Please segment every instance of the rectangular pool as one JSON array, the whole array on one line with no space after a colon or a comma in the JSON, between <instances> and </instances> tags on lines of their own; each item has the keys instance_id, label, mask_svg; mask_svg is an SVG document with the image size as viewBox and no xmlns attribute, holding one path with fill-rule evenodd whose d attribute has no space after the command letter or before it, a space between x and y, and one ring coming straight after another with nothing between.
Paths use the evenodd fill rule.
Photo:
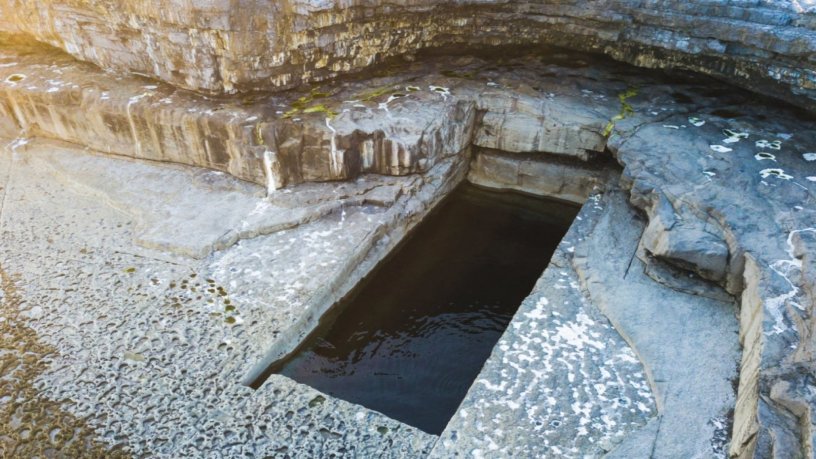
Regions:
<instances>
[{"instance_id":1,"label":"rectangular pool","mask_svg":"<svg viewBox=\"0 0 816 459\"><path fill-rule=\"evenodd\" d=\"M270 369L328 394L369 408L433 434L439 434L454 413L522 301L529 293L547 265L552 254L579 210L575 205L514 194L484 191L464 184L455 191L346 299L334 306L318 328L294 354Z\"/></svg>"}]
</instances>

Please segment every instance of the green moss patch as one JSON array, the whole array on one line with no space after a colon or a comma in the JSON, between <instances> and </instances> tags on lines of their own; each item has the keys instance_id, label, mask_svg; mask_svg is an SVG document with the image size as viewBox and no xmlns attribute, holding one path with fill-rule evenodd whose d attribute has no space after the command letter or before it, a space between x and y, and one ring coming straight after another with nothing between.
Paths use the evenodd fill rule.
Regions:
<instances>
[{"instance_id":1,"label":"green moss patch","mask_svg":"<svg viewBox=\"0 0 816 459\"><path fill-rule=\"evenodd\" d=\"M326 104L320 103L315 103L316 100L326 98L330 96L330 94L319 90L318 88L310 90L309 94L302 96L290 104L290 109L283 114L283 118L291 118L299 114L308 114L319 113L333 119L338 113L330 108Z\"/></svg>"},{"instance_id":2,"label":"green moss patch","mask_svg":"<svg viewBox=\"0 0 816 459\"><path fill-rule=\"evenodd\" d=\"M619 94L618 98L621 104L621 109L619 113L610 119L603 132L603 136L606 137L610 136L617 122L622 120L631 115L634 114L634 108L628 103L628 99L634 97L638 94L636 88L630 88Z\"/></svg>"}]
</instances>

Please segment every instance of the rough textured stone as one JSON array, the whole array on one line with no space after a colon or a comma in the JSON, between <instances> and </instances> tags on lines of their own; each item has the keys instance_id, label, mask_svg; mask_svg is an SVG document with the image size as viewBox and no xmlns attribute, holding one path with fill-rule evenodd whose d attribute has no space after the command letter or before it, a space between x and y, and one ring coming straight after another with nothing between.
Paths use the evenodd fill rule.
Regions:
<instances>
[{"instance_id":1,"label":"rough textured stone","mask_svg":"<svg viewBox=\"0 0 816 459\"><path fill-rule=\"evenodd\" d=\"M725 243L721 234L714 235L706 231L705 225L700 225L696 220L690 223L679 221L675 214L675 210L665 197L656 200L654 205L650 211L649 224L644 233L643 238L644 248L653 255L695 271L704 278L715 281L722 281L725 277L729 253L728 247Z\"/></svg>"},{"instance_id":2,"label":"rough textured stone","mask_svg":"<svg viewBox=\"0 0 816 459\"><path fill-rule=\"evenodd\" d=\"M731 418L728 412L733 409L736 396L733 384L736 380L740 351L737 340L738 324L733 298L722 301L666 288L647 277L645 264L635 257L644 225L632 208L626 205L626 195L618 190L612 190L591 206L594 211L585 213L585 220L576 224L577 235L574 252L573 265L591 303L597 306L632 347L644 366L658 407L656 427L649 425L614 451L617 457L627 457L625 449L638 445L642 452L628 457L674 458L679 457L726 457Z\"/></svg>"},{"instance_id":3,"label":"rough textured stone","mask_svg":"<svg viewBox=\"0 0 816 459\"><path fill-rule=\"evenodd\" d=\"M473 141L475 145L485 148L515 153L526 152L546 152L559 155L574 156L587 160L590 152L603 152L605 145L605 138L602 133L610 117L603 105L593 107L582 104L576 104L572 97L552 98L542 98L541 94L531 88L520 88L520 91L509 94L505 91L488 91L479 98L478 108L485 111L481 125Z\"/></svg>"},{"instance_id":4,"label":"rough textured stone","mask_svg":"<svg viewBox=\"0 0 816 459\"><path fill-rule=\"evenodd\" d=\"M299 0L253 1L213 0L201 2L171 0L116 3L109 0L3 0L0 4L0 30L23 34L63 49L77 57L105 68L150 75L180 87L215 92L294 87L303 83L321 81L366 68L394 57L413 58L417 51L426 48L458 50L500 45L524 46L550 44L601 52L637 65L652 67L680 67L720 76L747 87L769 92L813 108L815 77L811 65L816 44L816 26L809 2L778 0L687 2L683 1L599 0L584 2L543 0L522 2L461 0L455 1L419 0L401 4L376 1L323 1Z\"/></svg>"},{"instance_id":5,"label":"rough textured stone","mask_svg":"<svg viewBox=\"0 0 816 459\"><path fill-rule=\"evenodd\" d=\"M611 180L616 171L606 163L607 167L560 161L545 155L523 156L485 151L479 151L471 161L468 181L477 185L500 190L514 191L573 202L577 204L582 204L595 191L604 187L607 182Z\"/></svg>"},{"instance_id":6,"label":"rough textured stone","mask_svg":"<svg viewBox=\"0 0 816 459\"><path fill-rule=\"evenodd\" d=\"M346 208L367 205L386 207L393 205L405 188L416 182L413 177L385 178L381 176L365 176L356 181L334 187L329 198L319 184L302 185L296 192L276 193L264 200L266 193L256 186L236 180L221 172L191 168L169 164L162 168L143 162L127 162L127 167L111 171L109 159L101 155L83 155L79 157L56 141L53 149L31 157L30 161L52 170L57 181L95 197L106 204L136 219L134 242L143 247L200 259L233 246L240 240L251 239L304 225ZM194 194L186 192L191 184L199 190ZM15 149L22 152L27 146L19 145Z\"/></svg>"},{"instance_id":7,"label":"rough textured stone","mask_svg":"<svg viewBox=\"0 0 816 459\"><path fill-rule=\"evenodd\" d=\"M661 200L666 200L674 210L675 225L665 228L675 240L693 240L701 229L719 242L708 247L728 247L728 263L719 282L732 293L740 294L740 334L743 352L733 434L729 451L734 456L768 457L775 454L803 457L809 456L813 427L809 414L799 417L773 398L772 388L784 380L780 387L799 387L796 397L803 403L813 403L806 381L812 381L814 369L807 351L812 335L810 320L813 304L806 292L812 288L803 274L807 266L796 254L794 239L801 233L810 233L816 220L814 194L816 167L807 154L816 144L813 131L803 128L800 115L788 110L750 103L736 104L726 110L721 106L701 104L691 119L687 114L669 116L657 122L649 122L635 117L620 125L620 136L613 136L609 145L624 166L624 182L631 193L631 202L653 218ZM671 259L704 275L711 274L709 266L696 264L699 254L677 252Z\"/></svg>"},{"instance_id":8,"label":"rough textured stone","mask_svg":"<svg viewBox=\"0 0 816 459\"><path fill-rule=\"evenodd\" d=\"M371 89L369 85L358 83L335 95L330 105L342 112L336 117L316 102L314 114L307 105L294 116L285 116L284 111L300 102L289 98L270 96L246 100L236 99L216 100L141 79L112 77L81 64L60 53L29 47L20 52L13 48L0 50L0 82L4 96L0 106L3 122L27 133L70 141L99 151L137 158L200 166L222 171L245 180L266 185L269 190L305 182L350 179L366 173L398 175L427 171L438 161L461 153L470 142L476 111L474 101L456 101L429 89L429 82L397 104L387 99L395 93L405 93L401 80L367 81L370 85L384 86L383 95L366 101L338 102L343 100L364 97Z\"/></svg>"},{"instance_id":9,"label":"rough textured stone","mask_svg":"<svg viewBox=\"0 0 816 459\"><path fill-rule=\"evenodd\" d=\"M626 196L612 183L604 184L610 189L591 195L532 294L527 298L432 452L431 457L494 457L599 457L609 452L611 457L725 457L739 361L738 325L733 298L722 301L668 289L645 276L646 265L634 258L645 226L626 201ZM631 367L636 354L644 368ZM705 350L699 349L699 341L709 343Z\"/></svg>"},{"instance_id":10,"label":"rough textured stone","mask_svg":"<svg viewBox=\"0 0 816 459\"><path fill-rule=\"evenodd\" d=\"M91 156L69 147L32 143L3 153L3 207L1 216L4 306L19 316L3 315L3 333L23 324L29 327L27 358L15 372L30 375L37 399L28 401L29 411L18 412L1 423L15 429L10 451L43 447L39 437L24 434L65 427L39 408L53 401L94 435L86 435L109 447L118 445L131 454L173 457L218 454L233 458L245 454L314 456L347 455L404 457L419 455L430 448L433 437L366 409L321 394L278 375L255 391L241 383L276 340L290 340L305 316L316 315L343 294L345 283L354 286L353 272L385 255L406 228L453 184L441 179L396 179L390 183L403 189L403 198L382 208L347 199L345 208L290 229L245 240L200 260L136 245L145 224L164 218L167 223L150 228L185 247L187 235L172 226L185 224L184 204L197 199L198 207L212 206L211 223L242 228L246 220L217 221L217 216L248 203L262 210L275 206L257 196L262 190L229 179L198 181L190 171ZM153 206L153 200L121 191L119 182L136 176L167 193L165 207ZM291 199L337 200L332 184L320 189L291 194ZM379 236L384 230L394 235L390 243ZM34 373L25 373L31 365L45 366ZM93 176L102 169L110 179L106 180ZM19 416L26 422L14 425Z\"/></svg>"},{"instance_id":11,"label":"rough textured stone","mask_svg":"<svg viewBox=\"0 0 816 459\"><path fill-rule=\"evenodd\" d=\"M648 72L580 55L529 55L513 58L429 58L392 69L393 73L282 95L212 98L135 77L116 77L49 51L2 49L0 132L11 137L2 155L3 198L0 219L5 322L31 329L44 350L56 349L36 371L34 397L66 414L63 419L83 419L103 448L124 447L134 453L174 456L214 451L225 454L382 455L469 454L497 449L542 452L554 446L571 455L654 451L661 456L721 454L725 447L736 338L743 345L729 454L740 457L807 457L812 456L814 391L813 336L816 137L805 114L699 76ZM549 308L608 337L610 343L640 360L620 368L643 369L658 417L634 416L607 405L595 388L582 384L576 395L562 391L556 405L572 435L533 436L535 419L523 418L518 433L484 436L496 413L509 419L525 413L505 403L510 395L478 397L489 385L477 384L463 406L484 422L464 426L461 411L440 441L381 416L274 376L255 393L240 383L254 380L272 360L294 348L338 297L352 288L466 174L472 152L476 154L469 176L484 185L580 201L617 169L603 163L613 157L623 168L620 183L632 207L627 209L614 189L586 206L602 215L584 240L562 248L567 274L579 287L561 293L570 304L550 303ZM745 25L742 48L730 43L729 57L716 60L720 72L760 83L740 62L802 62L808 48L795 38L809 29L808 14L785 13L778 2L759 8L713 2L692 7L739 14L742 22L781 20L762 33ZM544 290L537 290L511 325L506 350L498 347L479 379L497 385L511 369L501 360L527 337L546 354L556 322L534 322ZM566 410L573 400L606 411L624 424L577 435L583 411ZM91 150L188 166L149 165L95 156L32 140L32 136L66 140ZM682 343L719 343L704 353L694 348L666 349L646 324L654 324ZM591 362L604 352L574 355L574 349L559 348L590 375L607 368ZM698 356L699 384L670 363ZM539 358L518 379L555 377ZM190 172L189 165L210 167L257 184L240 184L212 172ZM543 413L542 392L530 390L524 402ZM739 336L730 320L731 296L739 299ZM755 53L762 42L780 54L766 58ZM679 307L663 315L659 307L668 298ZM605 278L624 270L624 279L614 286ZM650 221L632 222L633 207ZM237 306L227 311L221 288ZM15 442L27 435L15 421ZM167 192L140 193L138 184ZM624 390L644 388L637 377ZM37 411L40 402L17 405ZM654 303L632 310L645 297ZM671 62L687 65L678 54Z\"/></svg>"},{"instance_id":12,"label":"rough textured stone","mask_svg":"<svg viewBox=\"0 0 816 459\"><path fill-rule=\"evenodd\" d=\"M655 403L643 368L632 350L615 329L585 295L576 273L570 266L578 236L575 224L557 249L549 266L529 297L523 303L432 452L431 457L599 457L640 427L656 414ZM578 215L585 221L593 210L591 205Z\"/></svg>"}]
</instances>

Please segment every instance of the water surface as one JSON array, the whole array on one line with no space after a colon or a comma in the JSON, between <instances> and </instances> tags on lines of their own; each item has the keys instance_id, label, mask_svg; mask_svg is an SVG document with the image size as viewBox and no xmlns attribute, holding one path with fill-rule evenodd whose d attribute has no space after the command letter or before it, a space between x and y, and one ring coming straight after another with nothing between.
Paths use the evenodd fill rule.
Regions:
<instances>
[{"instance_id":1,"label":"water surface","mask_svg":"<svg viewBox=\"0 0 816 459\"><path fill-rule=\"evenodd\" d=\"M521 302L531 290L579 209L575 206L513 194L485 192L469 185L456 190L351 296L336 306L330 315L295 354L276 369L280 373L336 397L360 404L430 433L440 434L458 406Z\"/></svg>"}]
</instances>

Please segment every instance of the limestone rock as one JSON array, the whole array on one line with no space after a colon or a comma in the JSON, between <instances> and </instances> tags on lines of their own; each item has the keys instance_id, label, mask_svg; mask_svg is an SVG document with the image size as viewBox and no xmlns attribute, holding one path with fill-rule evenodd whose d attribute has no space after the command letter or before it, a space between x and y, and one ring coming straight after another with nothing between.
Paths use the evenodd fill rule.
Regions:
<instances>
[{"instance_id":1,"label":"limestone rock","mask_svg":"<svg viewBox=\"0 0 816 459\"><path fill-rule=\"evenodd\" d=\"M605 168L597 167L593 165L560 161L548 155L523 156L511 154L503 154L487 151L478 151L471 163L468 179L471 183L498 190L510 190L568 201L578 204L585 202L592 193L604 187L614 173Z\"/></svg>"},{"instance_id":2,"label":"limestone rock","mask_svg":"<svg viewBox=\"0 0 816 459\"><path fill-rule=\"evenodd\" d=\"M238 4L229 0L112 2L108 0L3 0L0 4L0 30L25 35L63 49L77 57L107 69L149 75L180 87L218 93L260 89L290 88L355 72L396 57L413 58L417 51L428 48L457 50L500 45L528 46L546 44L606 53L614 58L642 66L687 68L724 78L747 87L771 93L804 106L813 107L816 75L809 65L816 46L816 23L811 6L797 1L765 0L758 2L714 2L602 0L581 3L540 0L518 2L496 1L450 1L422 0L399 4L376 1L249 1Z\"/></svg>"},{"instance_id":3,"label":"limestone rock","mask_svg":"<svg viewBox=\"0 0 816 459\"><path fill-rule=\"evenodd\" d=\"M273 190L302 183L354 179L366 173L399 176L427 171L441 160L465 153L470 145L502 147L516 153L548 153L587 160L590 153L603 150L605 140L599 132L617 108L604 102L593 107L581 103L590 95L565 80L549 88L559 92L559 100L544 99L529 87L532 77L520 84L528 95L520 96L518 90L484 84L494 75L502 75L484 61L471 61L468 66L485 74L483 82L442 77L447 60L441 59L405 69L404 75L351 82L341 87L286 96L266 95L243 98L214 99L138 78L115 78L58 52L35 46L0 49L0 129L8 129L11 138L28 133L85 145L100 152L215 169ZM507 128L504 118L523 120L517 128ZM532 136L521 136L528 122L534 123ZM592 94L596 101L605 101L604 94Z\"/></svg>"},{"instance_id":4,"label":"limestone rock","mask_svg":"<svg viewBox=\"0 0 816 459\"><path fill-rule=\"evenodd\" d=\"M483 394L505 381L503 359L520 366L530 355L513 351L528 338L543 353L552 349L555 322L534 320L554 311L606 338L634 361L618 367L645 371L620 390L639 389L656 404L636 416L609 405L580 373L582 393L561 393L557 414L568 414L565 433L546 437L597 453L643 451L646 441L665 457L724 454L730 420L724 407L735 407L729 453L736 457L812 456L814 392L814 222L816 218L816 136L806 115L704 77L674 73L653 73L580 54L486 58L427 57L377 75L289 93L210 97L144 78L112 75L47 48L0 49L0 134L10 135L0 156L2 191L0 266L24 273L25 302L3 309L58 351L42 370L36 396L63 401L73 418L89 420L107 445L121 444L124 430L137 432L125 440L136 454L195 455L212 448L228 454L286 454L289 448L308 447L306 454L422 455L435 440L377 415L274 378L249 402L247 387L271 362L296 346L339 295L350 290L465 175L481 185L581 201L598 218L573 227L580 234L553 265L564 270L563 292L536 291L506 334L508 349L498 348L463 407L491 426L494 413L516 421L519 388L482 401ZM583 44L645 65L690 67L789 98L810 107L809 72L800 68L810 52L811 12L796 12L797 3L661 3L660 16L632 3L625 13L609 1L601 25L593 9L558 3L461 3L444 11L420 2L371 15L371 3L335 11L328 2L287 3L279 18L299 18L282 36L306 40L264 56L252 69L286 68L286 77L240 70L248 61L229 59L264 49L268 34L246 49L221 17L249 12L210 2L194 34L188 26L199 13L190 3L162 10L139 2L87 11L106 2L76 0L63 16L48 14L56 3L40 2L42 14L31 14L31 4L5 1L4 19L108 67L136 70L213 92L271 86L280 87L361 69L380 59L368 55L370 42L381 44L378 21L395 21L387 41L395 54L440 38L441 44L504 43L502 36L522 45L537 31L539 40L578 42L575 18L581 17ZM433 454L491 449L543 452L555 444L535 443L535 418L512 425L513 435L474 436L466 415L458 413ZM168 286L191 272L240 290L243 323L225 326L222 308ZM595 428L592 436L579 438L581 409L565 410L570 396L627 424L624 429ZM99 153L177 164L157 172L145 165L122 172L92 174L102 158L77 160ZM83 12L89 30L108 17L110 30L92 32L100 41L130 26L134 45L87 43L72 18ZM697 363L706 383L695 384L674 362L701 354L698 343L715 343ZM568 363L602 375L608 348L567 359ZM212 172L191 173L172 183L170 169L201 165L252 183L239 185ZM42 150L41 137L71 142L91 151L63 154ZM167 193L138 193L138 183L117 187L117 180L141 180L154 186L167 179ZM737 340L743 345L735 403L729 386ZM322 73L308 67L329 50L337 56ZM537 367L518 381L561 380ZM543 408L543 391L524 393L526 406ZM730 298L739 299L739 335L735 334ZM417 24L416 15L424 17L419 38L399 25ZM253 14L253 31L278 23ZM653 323L680 345L668 349ZM336 41L338 24L352 24L347 36ZM622 33L617 27L635 16L641 22ZM355 24L374 27L362 42ZM217 209L196 213L206 197ZM547 294L571 303L542 304ZM215 77L194 69L227 69ZM623 194L608 185L619 174ZM127 53L149 42L150 53ZM216 60L207 49L230 50ZM315 36L313 18L327 27ZM114 300L108 315L96 307ZM163 39L176 39L178 56ZM677 309L660 310L667 297ZM161 425L150 413L162 407ZM444 25L468 29L458 35Z\"/></svg>"},{"instance_id":5,"label":"limestone rock","mask_svg":"<svg viewBox=\"0 0 816 459\"><path fill-rule=\"evenodd\" d=\"M665 260L679 265L683 268L696 272L705 279L716 281L721 281L725 278L729 254L728 247L723 240L722 236L717 236L707 231L695 220L689 223L679 221L674 209L665 197L656 198L654 205L649 213L649 224L644 232L642 240L645 249L655 256Z\"/></svg>"},{"instance_id":6,"label":"limestone rock","mask_svg":"<svg viewBox=\"0 0 816 459\"><path fill-rule=\"evenodd\" d=\"M587 160L590 152L602 152L606 142L602 132L612 114L604 113L604 106L590 108L570 98L552 100L542 99L540 95L527 95L523 93L508 97L507 91L491 91L481 95L477 107L485 112L473 142L480 147L508 152L520 153L544 152L561 155L572 156Z\"/></svg>"},{"instance_id":7,"label":"limestone rock","mask_svg":"<svg viewBox=\"0 0 816 459\"><path fill-rule=\"evenodd\" d=\"M656 219L643 243L657 252L671 247L670 240L695 241L702 236L713 242L695 251L680 251L667 259L680 262L721 283L728 291L741 295L740 330L743 352L730 455L742 457L769 457L774 453L802 458L809 454L813 425L808 416L794 415L813 399L803 394L802 383L789 382L813 378L814 366L801 350L811 341L813 304L806 272L809 267L797 256L796 241L803 245L816 219L812 180L802 179L816 172L803 155L816 141L811 131L799 129L798 116L788 111L762 106L763 116L757 115L758 106L747 104L736 109L733 117L720 107L703 108L691 117L687 114L670 116L657 122L635 119L621 125L620 138L611 139L610 146L624 166L623 183L631 190L631 202ZM718 279L723 263L726 258L725 275ZM702 257L713 248L715 257ZM800 407L791 411L787 404ZM788 388L799 388L788 394Z\"/></svg>"},{"instance_id":8,"label":"limestone rock","mask_svg":"<svg viewBox=\"0 0 816 459\"><path fill-rule=\"evenodd\" d=\"M34 141L0 154L2 217L0 327L3 387L24 389L0 400L0 448L14 456L36 455L45 448L71 455L189 457L279 456L287 454L311 456L415 457L427 454L436 438L362 407L330 397L282 376L273 376L255 391L241 382L273 346L291 346L295 334L308 333L310 322L360 280L446 192L465 176L449 162L429 171L424 178L390 178L378 184L400 188L400 198L382 207L364 203L366 184L307 184L302 191L266 199L261 187L211 172L93 155L74 146ZM273 232L251 234L264 220L289 213L292 218L312 204L332 203L345 200L345 206ZM216 234L245 230L244 238L196 260L172 247L206 246ZM73 438L85 440L81 452L71 445ZM144 247L143 240L166 242ZM138 194L138 185L153 185Z\"/></svg>"},{"instance_id":9,"label":"limestone rock","mask_svg":"<svg viewBox=\"0 0 816 459\"><path fill-rule=\"evenodd\" d=\"M738 323L733 298L717 299L667 288L647 277L645 267L635 255L644 231L644 222L636 217L635 210L625 204L625 194L611 186L607 193L585 206L584 219L576 224L575 254L571 264L586 294L632 347L643 364L656 401L658 414L653 420L657 427L648 424L613 451L613 457L626 457L625 451L648 451L645 457L665 458L684 457L726 457L727 451L729 413L735 402L733 382L737 377L737 366L740 354L737 338ZM700 278L692 282L705 283Z\"/></svg>"}]
</instances>

